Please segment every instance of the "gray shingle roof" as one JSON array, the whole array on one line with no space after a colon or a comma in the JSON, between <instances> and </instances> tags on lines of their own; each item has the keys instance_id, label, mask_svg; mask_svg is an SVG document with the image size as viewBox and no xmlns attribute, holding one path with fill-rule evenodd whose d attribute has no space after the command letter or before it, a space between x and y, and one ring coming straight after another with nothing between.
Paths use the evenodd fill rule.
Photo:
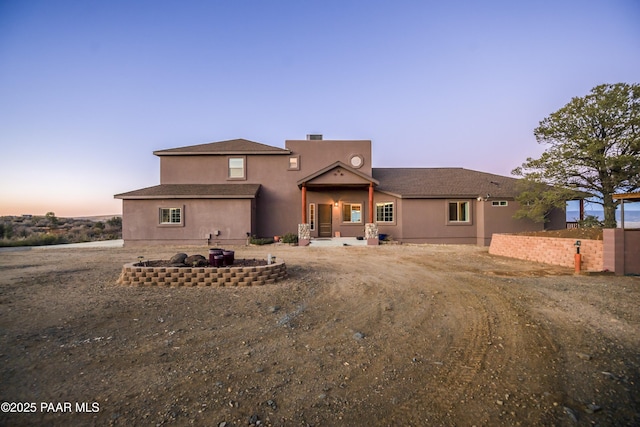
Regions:
<instances>
[{"instance_id":1,"label":"gray shingle roof","mask_svg":"<svg viewBox=\"0 0 640 427\"><path fill-rule=\"evenodd\" d=\"M165 155L191 155L196 154L201 155L205 154L212 155L245 154L290 154L290 150L271 146L243 139L230 140L190 146L154 151L154 155L162 156Z\"/></svg>"},{"instance_id":2,"label":"gray shingle roof","mask_svg":"<svg viewBox=\"0 0 640 427\"><path fill-rule=\"evenodd\" d=\"M516 186L518 179L482 172L460 168L373 168L372 174L380 183L376 190L400 196L404 198L435 198L456 197L475 198L479 196L495 198L514 198L517 194Z\"/></svg>"},{"instance_id":3,"label":"gray shingle roof","mask_svg":"<svg viewBox=\"0 0 640 427\"><path fill-rule=\"evenodd\" d=\"M260 188L260 184L164 184L132 191L115 195L114 198L123 199L160 199L165 198L169 199L184 198L216 198L220 199L237 198L255 198Z\"/></svg>"}]
</instances>

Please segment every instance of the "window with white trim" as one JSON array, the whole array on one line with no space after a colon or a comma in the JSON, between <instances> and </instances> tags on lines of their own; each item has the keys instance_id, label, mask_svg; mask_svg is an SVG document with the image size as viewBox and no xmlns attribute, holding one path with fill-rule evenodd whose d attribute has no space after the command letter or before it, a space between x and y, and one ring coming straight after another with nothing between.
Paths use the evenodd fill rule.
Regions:
<instances>
[{"instance_id":1,"label":"window with white trim","mask_svg":"<svg viewBox=\"0 0 640 427\"><path fill-rule=\"evenodd\" d=\"M245 157L228 157L228 177L231 179L245 179Z\"/></svg>"},{"instance_id":2,"label":"window with white trim","mask_svg":"<svg viewBox=\"0 0 640 427\"><path fill-rule=\"evenodd\" d=\"M344 223L362 223L362 204L358 203L343 203L342 215L342 219Z\"/></svg>"},{"instance_id":3,"label":"window with white trim","mask_svg":"<svg viewBox=\"0 0 640 427\"><path fill-rule=\"evenodd\" d=\"M508 206L508 202L506 201L492 201L492 206L495 207L503 207Z\"/></svg>"},{"instance_id":4,"label":"window with white trim","mask_svg":"<svg viewBox=\"0 0 640 427\"><path fill-rule=\"evenodd\" d=\"M394 202L383 202L381 203L376 203L376 222L380 223L385 222L394 222Z\"/></svg>"},{"instance_id":5,"label":"window with white trim","mask_svg":"<svg viewBox=\"0 0 640 427\"><path fill-rule=\"evenodd\" d=\"M315 203L310 203L312 204L309 204L308 216L308 220L310 225L310 230L313 231L315 230L316 216L316 207Z\"/></svg>"},{"instance_id":6,"label":"window with white trim","mask_svg":"<svg viewBox=\"0 0 640 427\"><path fill-rule=\"evenodd\" d=\"M298 170L300 169L299 160L300 160L299 156L292 156L290 157L289 158L289 165L288 170Z\"/></svg>"},{"instance_id":7,"label":"window with white trim","mask_svg":"<svg viewBox=\"0 0 640 427\"><path fill-rule=\"evenodd\" d=\"M159 220L160 224L171 224L173 225L182 224L182 208L160 208L160 216Z\"/></svg>"},{"instance_id":8,"label":"window with white trim","mask_svg":"<svg viewBox=\"0 0 640 427\"><path fill-rule=\"evenodd\" d=\"M470 205L468 201L457 201L453 202L448 202L448 222L470 222L469 209L469 205Z\"/></svg>"}]
</instances>

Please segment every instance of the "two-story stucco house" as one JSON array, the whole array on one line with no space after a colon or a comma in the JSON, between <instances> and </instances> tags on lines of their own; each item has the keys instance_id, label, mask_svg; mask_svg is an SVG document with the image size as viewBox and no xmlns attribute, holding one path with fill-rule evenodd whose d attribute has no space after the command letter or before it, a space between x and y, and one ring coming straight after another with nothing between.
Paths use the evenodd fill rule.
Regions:
<instances>
[{"instance_id":1,"label":"two-story stucco house","mask_svg":"<svg viewBox=\"0 0 640 427\"><path fill-rule=\"evenodd\" d=\"M377 233L385 234L400 242L427 243L451 243L489 245L492 233L541 230L545 226L526 220L517 220L512 217L519 207L515 200L517 179L460 168L373 168L371 140L323 140L320 135L311 135L305 140L286 140L284 149L240 139L162 150L153 153L160 158L160 185L115 195L123 201L123 237L126 245L245 243L248 236L270 237L287 233L300 233L301 246L316 238L337 236L364 236L371 243L377 243ZM564 211L553 212L546 228L565 228Z\"/></svg>"}]
</instances>

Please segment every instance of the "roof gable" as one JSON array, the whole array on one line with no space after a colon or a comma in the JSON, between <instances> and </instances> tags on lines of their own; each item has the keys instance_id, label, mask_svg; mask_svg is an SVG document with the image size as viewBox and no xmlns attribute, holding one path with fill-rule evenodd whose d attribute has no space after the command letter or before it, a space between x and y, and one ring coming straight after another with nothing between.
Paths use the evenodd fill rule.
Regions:
<instances>
[{"instance_id":1,"label":"roof gable","mask_svg":"<svg viewBox=\"0 0 640 427\"><path fill-rule=\"evenodd\" d=\"M379 184L378 180L370 176L348 166L342 162L338 161L298 181L297 183L300 188L303 184L312 185L324 185L328 186L335 185L369 185L370 183Z\"/></svg>"},{"instance_id":2,"label":"roof gable","mask_svg":"<svg viewBox=\"0 0 640 427\"><path fill-rule=\"evenodd\" d=\"M290 154L290 150L271 146L243 139L234 139L232 140L222 141L176 148L154 151L153 154L158 156L179 155L205 155L262 154Z\"/></svg>"},{"instance_id":3,"label":"roof gable","mask_svg":"<svg viewBox=\"0 0 640 427\"><path fill-rule=\"evenodd\" d=\"M516 187L518 179L461 168L373 168L372 175L379 180L380 184L377 190L406 198L441 198L454 197L475 198L480 196L495 198L515 198L518 193Z\"/></svg>"}]
</instances>

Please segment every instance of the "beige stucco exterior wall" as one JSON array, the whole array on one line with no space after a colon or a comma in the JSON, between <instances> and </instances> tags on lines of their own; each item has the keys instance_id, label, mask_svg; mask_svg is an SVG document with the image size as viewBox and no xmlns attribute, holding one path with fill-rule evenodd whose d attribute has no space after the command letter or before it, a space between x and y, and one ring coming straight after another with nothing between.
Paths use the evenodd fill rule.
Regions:
<instances>
[{"instance_id":1,"label":"beige stucco exterior wall","mask_svg":"<svg viewBox=\"0 0 640 427\"><path fill-rule=\"evenodd\" d=\"M296 181L310 175L319 170L338 161L340 161L351 167L349 160L354 155L360 155L363 159L363 165L356 170L370 176L372 173L371 140L352 140L348 141L326 140L286 140L285 147L291 151L293 155L300 155L300 172Z\"/></svg>"},{"instance_id":2,"label":"beige stucco exterior wall","mask_svg":"<svg viewBox=\"0 0 640 427\"><path fill-rule=\"evenodd\" d=\"M491 241L491 236L495 233L516 233L526 231L542 231L545 225L541 223L536 223L528 219L514 220L513 216L520 208L519 203L513 200L504 200L508 206L493 206L491 199L486 201L476 201L476 209L479 213L478 218L478 234L477 245L488 246ZM561 226L565 227L564 222Z\"/></svg>"},{"instance_id":3,"label":"beige stucco exterior wall","mask_svg":"<svg viewBox=\"0 0 640 427\"><path fill-rule=\"evenodd\" d=\"M297 177L297 171L288 171L289 155L247 155L245 163L246 179L228 179L228 158L242 156L216 155L184 156L161 156L161 184L175 184L198 183L204 184L235 183L260 184L261 188L256 201L256 213L252 233L262 237L278 235L282 235L288 232L294 232L300 219L300 192L296 185Z\"/></svg>"},{"instance_id":4,"label":"beige stucco exterior wall","mask_svg":"<svg viewBox=\"0 0 640 427\"><path fill-rule=\"evenodd\" d=\"M401 202L403 206L402 215L402 236L400 240L404 242L419 243L476 244L476 211L473 199L405 199ZM469 223L448 223L448 200L455 201L470 201L470 219Z\"/></svg>"},{"instance_id":5,"label":"beige stucco exterior wall","mask_svg":"<svg viewBox=\"0 0 640 427\"><path fill-rule=\"evenodd\" d=\"M398 235L402 241L418 243L447 243L489 245L493 234L497 232L504 232L514 233L524 231L542 231L544 226L529 220L514 220L513 216L520 206L514 201L507 201L507 206L493 206L491 200L485 201L479 201L475 199L462 199L452 198L450 199L402 199L401 231ZM448 201L468 201L470 205L470 221L466 223L448 223Z\"/></svg>"},{"instance_id":6,"label":"beige stucco exterior wall","mask_svg":"<svg viewBox=\"0 0 640 427\"><path fill-rule=\"evenodd\" d=\"M379 233L388 235L392 240L399 240L403 234L403 205L401 200L393 196L383 193L374 193L374 210L376 203L385 203L390 202L394 203L394 213L395 223L386 223L382 222L378 223L378 231ZM375 210L374 212L374 222L375 220Z\"/></svg>"},{"instance_id":7,"label":"beige stucco exterior wall","mask_svg":"<svg viewBox=\"0 0 640 427\"><path fill-rule=\"evenodd\" d=\"M251 217L254 203L253 199L238 199L228 200L206 199L189 200L173 199L155 199L151 200L123 200L123 237L126 245L199 244L206 245L217 241L231 244L246 243L246 233L252 231ZM183 225L159 225L159 208L183 208ZM211 239L207 238L211 233ZM219 235L215 236L217 230Z\"/></svg>"}]
</instances>

